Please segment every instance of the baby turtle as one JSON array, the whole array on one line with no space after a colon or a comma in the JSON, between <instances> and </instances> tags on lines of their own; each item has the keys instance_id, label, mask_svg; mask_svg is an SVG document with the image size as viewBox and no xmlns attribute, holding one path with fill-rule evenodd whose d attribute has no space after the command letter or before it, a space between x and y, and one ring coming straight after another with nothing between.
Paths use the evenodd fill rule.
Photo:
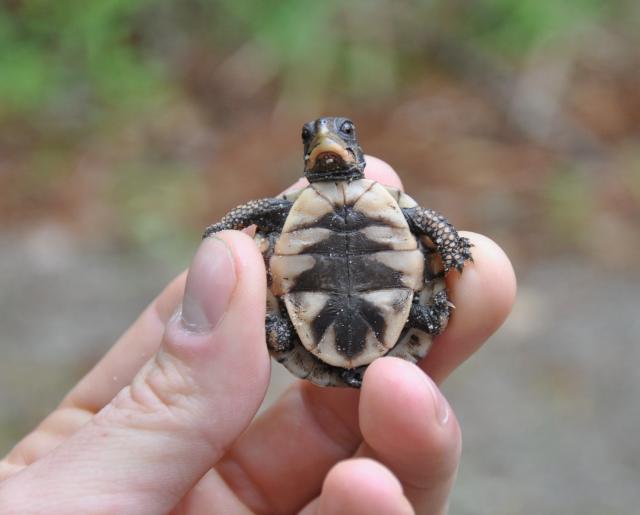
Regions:
<instances>
[{"instance_id":1,"label":"baby turtle","mask_svg":"<svg viewBox=\"0 0 640 515\"><path fill-rule=\"evenodd\" d=\"M466 261L471 259L469 239L460 236L444 217L433 210L422 208L408 195L364 177L365 160L352 120L340 117L325 117L305 124L301 130L304 149L304 174L310 183L307 187L277 197L251 201L232 210L220 222L207 227L204 238L219 231L257 226L255 238L264 256L268 277L266 333L269 352L293 374L319 385L360 387L365 368L379 356L395 356L415 363L425 356L434 337L446 328L452 306L447 297L444 275L454 268L461 272Z\"/></svg>"}]
</instances>

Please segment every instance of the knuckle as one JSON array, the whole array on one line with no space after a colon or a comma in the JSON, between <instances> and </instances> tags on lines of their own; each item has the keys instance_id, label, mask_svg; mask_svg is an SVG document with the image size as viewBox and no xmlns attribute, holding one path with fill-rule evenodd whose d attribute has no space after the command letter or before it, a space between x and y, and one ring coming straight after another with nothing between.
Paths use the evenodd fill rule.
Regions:
<instances>
[{"instance_id":1,"label":"knuckle","mask_svg":"<svg viewBox=\"0 0 640 515\"><path fill-rule=\"evenodd\" d=\"M148 428L156 426L164 428L181 428L191 421L193 415L197 410L197 405L200 394L198 386L193 379L187 366L173 356L160 350L143 368L137 375L129 386L126 387L111 401L109 419L120 418L124 425Z\"/></svg>"}]
</instances>

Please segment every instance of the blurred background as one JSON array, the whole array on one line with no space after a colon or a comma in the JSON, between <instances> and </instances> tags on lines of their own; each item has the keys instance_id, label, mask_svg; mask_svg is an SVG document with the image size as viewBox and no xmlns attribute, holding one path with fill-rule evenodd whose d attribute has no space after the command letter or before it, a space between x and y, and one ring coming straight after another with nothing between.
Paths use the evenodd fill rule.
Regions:
<instances>
[{"instance_id":1,"label":"blurred background","mask_svg":"<svg viewBox=\"0 0 640 515\"><path fill-rule=\"evenodd\" d=\"M635 1L567 0L430 0L282 1L240 0L104 0L99 2L0 0L0 455L44 416L94 363L169 279L187 266L204 227L241 202L277 193L300 176L302 161L299 133L302 123L321 115L339 114L354 118L365 150L391 163L419 203L443 211L457 227L487 234L501 244L513 260L519 281L518 301L512 316L481 352L459 369L443 387L462 423L465 449L450 512L457 514L636 514L640 503L640 419L638 367L640 360L640 144L640 3ZM277 368L271 398L290 380Z\"/></svg>"}]
</instances>

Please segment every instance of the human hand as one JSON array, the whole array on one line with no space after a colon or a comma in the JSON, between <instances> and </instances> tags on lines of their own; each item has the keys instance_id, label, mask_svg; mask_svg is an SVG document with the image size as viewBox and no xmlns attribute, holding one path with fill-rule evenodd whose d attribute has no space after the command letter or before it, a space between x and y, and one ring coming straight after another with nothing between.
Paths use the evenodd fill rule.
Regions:
<instances>
[{"instance_id":1,"label":"human hand","mask_svg":"<svg viewBox=\"0 0 640 515\"><path fill-rule=\"evenodd\" d=\"M467 264L462 275L452 272L446 280L456 309L446 331L438 337L420 367L395 358L381 358L368 367L360 392L349 389L322 389L299 379L259 418L252 420L263 400L268 383L270 365L264 337L265 274L262 258L248 235L228 231L203 241L187 273L180 275L160 294L90 373L77 384L57 408L0 463L0 514L56 513L181 514L240 513L369 514L445 513L460 454L460 430L454 413L436 386L470 355L499 327L512 307L516 281L507 257L491 240L477 234L462 233L473 241L474 262ZM368 156L367 175L389 186L402 187L397 176L387 164Z\"/></svg>"}]
</instances>

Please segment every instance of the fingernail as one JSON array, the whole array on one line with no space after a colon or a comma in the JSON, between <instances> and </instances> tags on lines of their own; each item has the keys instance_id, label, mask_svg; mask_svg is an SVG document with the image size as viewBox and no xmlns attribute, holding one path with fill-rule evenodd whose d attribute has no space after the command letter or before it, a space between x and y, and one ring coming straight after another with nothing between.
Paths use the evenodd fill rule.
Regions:
<instances>
[{"instance_id":1,"label":"fingernail","mask_svg":"<svg viewBox=\"0 0 640 515\"><path fill-rule=\"evenodd\" d=\"M181 319L183 327L192 332L204 333L212 330L222 318L227 308L236 283L236 276L233 256L229 248L223 240L215 237L209 237L202 242L192 261L187 278L181 313Z\"/></svg>"},{"instance_id":2,"label":"fingernail","mask_svg":"<svg viewBox=\"0 0 640 515\"><path fill-rule=\"evenodd\" d=\"M434 404L435 411L436 417L439 423L444 426L447 422L449 418L449 408L448 404L446 400L438 388L432 380L428 378L429 387L431 392Z\"/></svg>"}]
</instances>

